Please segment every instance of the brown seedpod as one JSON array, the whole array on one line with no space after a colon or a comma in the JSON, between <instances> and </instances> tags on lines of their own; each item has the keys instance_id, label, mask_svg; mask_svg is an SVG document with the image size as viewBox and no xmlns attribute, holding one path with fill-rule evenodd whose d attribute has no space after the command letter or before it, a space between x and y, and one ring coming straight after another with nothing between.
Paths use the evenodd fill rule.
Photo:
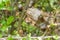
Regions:
<instances>
[{"instance_id":1,"label":"brown seedpod","mask_svg":"<svg viewBox=\"0 0 60 40\"><path fill-rule=\"evenodd\" d=\"M18 32L20 36L25 36L23 34L23 30L19 30Z\"/></svg>"}]
</instances>

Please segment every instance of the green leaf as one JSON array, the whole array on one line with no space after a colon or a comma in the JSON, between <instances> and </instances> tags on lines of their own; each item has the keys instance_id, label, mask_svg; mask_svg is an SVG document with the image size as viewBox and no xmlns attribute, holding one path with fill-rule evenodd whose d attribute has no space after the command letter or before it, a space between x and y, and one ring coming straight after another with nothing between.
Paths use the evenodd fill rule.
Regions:
<instances>
[{"instance_id":1,"label":"green leaf","mask_svg":"<svg viewBox=\"0 0 60 40\"><path fill-rule=\"evenodd\" d=\"M6 5L10 5L10 0L0 0L0 10L7 10L7 8L10 10L13 10L9 8L8 7L11 7ZM7 6L7 7L6 6Z\"/></svg>"},{"instance_id":2,"label":"green leaf","mask_svg":"<svg viewBox=\"0 0 60 40\"><path fill-rule=\"evenodd\" d=\"M2 20L1 24L2 24L1 30L4 31L6 30L7 26L7 24L5 20Z\"/></svg>"},{"instance_id":3,"label":"green leaf","mask_svg":"<svg viewBox=\"0 0 60 40\"><path fill-rule=\"evenodd\" d=\"M22 38L22 40L26 40L26 38Z\"/></svg>"},{"instance_id":4,"label":"green leaf","mask_svg":"<svg viewBox=\"0 0 60 40\"><path fill-rule=\"evenodd\" d=\"M6 24L6 21L4 20L3 19L1 23L2 25Z\"/></svg>"},{"instance_id":5,"label":"green leaf","mask_svg":"<svg viewBox=\"0 0 60 40\"><path fill-rule=\"evenodd\" d=\"M56 26L52 23L51 22L50 27L54 27Z\"/></svg>"},{"instance_id":6,"label":"green leaf","mask_svg":"<svg viewBox=\"0 0 60 40\"><path fill-rule=\"evenodd\" d=\"M6 31L7 27L6 25L3 25L1 29L2 31Z\"/></svg>"},{"instance_id":7,"label":"green leaf","mask_svg":"<svg viewBox=\"0 0 60 40\"><path fill-rule=\"evenodd\" d=\"M5 8L8 10L14 10L14 8L10 6L10 7Z\"/></svg>"},{"instance_id":8,"label":"green leaf","mask_svg":"<svg viewBox=\"0 0 60 40\"><path fill-rule=\"evenodd\" d=\"M6 39L8 40L12 40L14 39L10 36Z\"/></svg>"},{"instance_id":9,"label":"green leaf","mask_svg":"<svg viewBox=\"0 0 60 40\"><path fill-rule=\"evenodd\" d=\"M2 34L0 32L0 38L2 38Z\"/></svg>"},{"instance_id":10,"label":"green leaf","mask_svg":"<svg viewBox=\"0 0 60 40\"><path fill-rule=\"evenodd\" d=\"M54 2L57 2L57 0L49 0L50 2L51 7L52 7L56 6L54 4Z\"/></svg>"},{"instance_id":11,"label":"green leaf","mask_svg":"<svg viewBox=\"0 0 60 40\"><path fill-rule=\"evenodd\" d=\"M11 24L14 20L14 18L15 17L11 16L7 19L7 25Z\"/></svg>"},{"instance_id":12,"label":"green leaf","mask_svg":"<svg viewBox=\"0 0 60 40\"><path fill-rule=\"evenodd\" d=\"M23 21L22 24L22 26L25 26L23 27L27 26L27 23Z\"/></svg>"},{"instance_id":13,"label":"green leaf","mask_svg":"<svg viewBox=\"0 0 60 40\"><path fill-rule=\"evenodd\" d=\"M28 30L29 28L29 32L32 32L37 28L31 25L29 25Z\"/></svg>"},{"instance_id":14,"label":"green leaf","mask_svg":"<svg viewBox=\"0 0 60 40\"><path fill-rule=\"evenodd\" d=\"M27 36L26 40L31 40L31 34L30 32Z\"/></svg>"}]
</instances>

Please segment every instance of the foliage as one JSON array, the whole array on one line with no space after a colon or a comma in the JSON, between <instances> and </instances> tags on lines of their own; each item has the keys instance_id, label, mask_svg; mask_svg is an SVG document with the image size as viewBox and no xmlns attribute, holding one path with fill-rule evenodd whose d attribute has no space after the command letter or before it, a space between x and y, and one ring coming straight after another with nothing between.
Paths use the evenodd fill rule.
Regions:
<instances>
[{"instance_id":1,"label":"foliage","mask_svg":"<svg viewBox=\"0 0 60 40\"><path fill-rule=\"evenodd\" d=\"M14 18L15 17L11 16L7 19L7 25L11 24L13 22Z\"/></svg>"},{"instance_id":2,"label":"foliage","mask_svg":"<svg viewBox=\"0 0 60 40\"><path fill-rule=\"evenodd\" d=\"M53 10L58 9L58 7L60 7L57 2L59 1L57 0L41 0L37 1L37 3L35 5L35 7L39 7L40 8L41 6L42 10L50 11L49 12Z\"/></svg>"},{"instance_id":3,"label":"foliage","mask_svg":"<svg viewBox=\"0 0 60 40\"><path fill-rule=\"evenodd\" d=\"M1 30L4 31L9 27L7 26L11 26L9 25L13 22L14 18L15 17L11 16L6 20L8 21L3 20L1 23L2 25Z\"/></svg>"},{"instance_id":4,"label":"foliage","mask_svg":"<svg viewBox=\"0 0 60 40\"><path fill-rule=\"evenodd\" d=\"M32 33L35 29L36 31L36 27L35 27L31 25L29 25L25 22L22 23L23 30L26 30L27 33Z\"/></svg>"},{"instance_id":5,"label":"foliage","mask_svg":"<svg viewBox=\"0 0 60 40\"><path fill-rule=\"evenodd\" d=\"M18 31L21 30L23 31L23 35L27 35L27 37L26 38L22 38L22 40L31 40L31 35L33 36L40 36L44 34L46 30L49 30L46 32L46 35L55 35L56 33L55 33L55 29L57 29L57 31L60 32L58 31L58 28L55 27L54 23L55 23L55 21L57 20L57 18L54 19L54 23L53 24L51 23L51 24L47 24L51 26L49 28L43 29L40 28L40 26L39 27L36 27L36 25L35 26L31 25L31 23L27 23L25 22L26 15L25 14L26 13L26 10L25 10L26 8L25 7L30 8L28 6L29 5L29 0L27 0L23 2L22 0L13 0L11 1L11 0L0 0L0 15L1 17L0 18L2 19L0 20L0 37L3 37L3 35L5 33L8 34L11 31L13 34L17 34L18 35ZM54 15L54 17L56 17L55 15L58 13L58 11L60 11L60 4L58 3L59 2L59 0L37 0L38 1L34 0L35 4L34 5L32 5L35 8L39 9L40 8L40 10L42 10L44 14L44 10L47 14L48 12L51 13L51 12L55 12L53 14L50 15ZM22 10L19 10L20 8L18 8L18 7L20 4L23 6L21 8ZM13 40L11 36L10 37L8 37L8 40ZM47 38L47 40L51 40L50 38ZM55 36L56 40L58 39L58 37L57 38ZM6 16L9 16L9 17L6 17ZM43 16L43 18L46 16ZM31 33L30 35L29 33ZM47 16L50 17L50 16ZM8 11L10 11L8 12ZM16 16L16 15L18 15ZM17 17L17 16L19 16ZM21 28L19 29L19 28ZM25 34L25 33L27 33ZM33 0L32 0L33 1ZM15 2L16 1L16 2ZM35 1L36 1L36 2ZM16 8L16 9L15 9ZM15 9L15 10L14 10ZM58 10L59 9L59 10ZM57 10L57 11L56 11ZM24 13L25 12L25 13ZM56 13L55 13L56 12ZM55 13L55 14L54 14ZM11 15L10 14L11 14ZM29 15L28 15L29 16ZM60 18L60 17L59 18ZM17 19L17 20L16 19ZM56 20L55 20L56 19ZM15 20L16 20L16 21ZM40 21L40 20L39 20ZM48 22L48 21L47 21ZM28 35L27 34L28 34Z\"/></svg>"},{"instance_id":6,"label":"foliage","mask_svg":"<svg viewBox=\"0 0 60 40\"><path fill-rule=\"evenodd\" d=\"M6 20L2 20L1 22L2 26L0 28L0 32L1 30L0 34L1 32L0 37L5 36L1 33L5 33L3 32L7 33L8 32L8 28L12 25L9 25L14 21L14 17L12 16L10 16L7 20L6 22Z\"/></svg>"},{"instance_id":7,"label":"foliage","mask_svg":"<svg viewBox=\"0 0 60 40\"><path fill-rule=\"evenodd\" d=\"M22 38L22 40L31 40L31 34L29 33L26 38Z\"/></svg>"},{"instance_id":8,"label":"foliage","mask_svg":"<svg viewBox=\"0 0 60 40\"><path fill-rule=\"evenodd\" d=\"M0 10L12 10L13 9L11 5L10 7L10 0L0 0Z\"/></svg>"},{"instance_id":9,"label":"foliage","mask_svg":"<svg viewBox=\"0 0 60 40\"><path fill-rule=\"evenodd\" d=\"M8 36L7 40L15 40L11 37L13 36Z\"/></svg>"}]
</instances>

